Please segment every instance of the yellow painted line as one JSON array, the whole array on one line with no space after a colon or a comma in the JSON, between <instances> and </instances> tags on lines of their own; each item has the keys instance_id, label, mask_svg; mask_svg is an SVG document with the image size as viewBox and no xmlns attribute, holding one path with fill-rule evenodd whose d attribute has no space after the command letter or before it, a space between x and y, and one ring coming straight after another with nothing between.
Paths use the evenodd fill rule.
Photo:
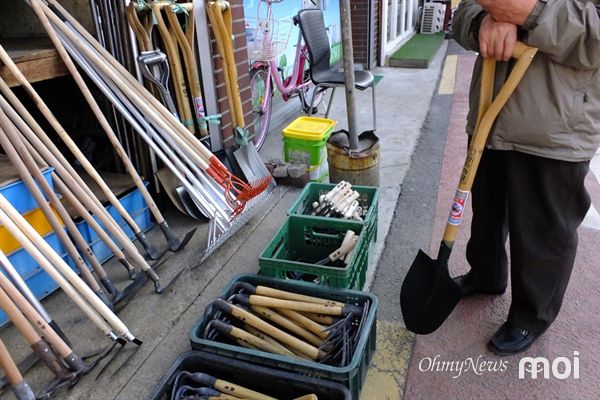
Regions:
<instances>
[{"instance_id":1,"label":"yellow painted line","mask_svg":"<svg viewBox=\"0 0 600 400\"><path fill-rule=\"evenodd\" d=\"M387 321L378 321L377 329L376 350L373 356L364 385L361 392L360 399L381 400L401 400L403 397L406 378L414 340L414 335L407 330L397 322Z\"/></svg>"},{"instance_id":2,"label":"yellow painted line","mask_svg":"<svg viewBox=\"0 0 600 400\"><path fill-rule=\"evenodd\" d=\"M442 73L442 77L440 82L438 94L443 95L454 94L456 72L457 68L458 56L456 55L447 55L445 65Z\"/></svg>"}]
</instances>

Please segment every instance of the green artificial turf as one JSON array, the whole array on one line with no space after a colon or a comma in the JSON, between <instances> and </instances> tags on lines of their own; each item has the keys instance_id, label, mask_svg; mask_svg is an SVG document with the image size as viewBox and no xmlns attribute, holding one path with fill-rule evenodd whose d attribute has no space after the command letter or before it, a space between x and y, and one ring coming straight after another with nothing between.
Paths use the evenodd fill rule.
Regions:
<instances>
[{"instance_id":1,"label":"green artificial turf","mask_svg":"<svg viewBox=\"0 0 600 400\"><path fill-rule=\"evenodd\" d=\"M445 33L441 32L436 34L416 34L403 46L395 53L391 56L390 63L391 66L406 67L414 67L427 68L431 60L443 42L445 37Z\"/></svg>"}]
</instances>

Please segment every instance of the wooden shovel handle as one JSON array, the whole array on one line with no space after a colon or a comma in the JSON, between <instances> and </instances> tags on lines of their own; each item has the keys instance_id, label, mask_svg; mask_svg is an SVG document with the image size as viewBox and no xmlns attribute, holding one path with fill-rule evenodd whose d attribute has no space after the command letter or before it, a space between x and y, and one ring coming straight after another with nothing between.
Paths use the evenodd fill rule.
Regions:
<instances>
[{"instance_id":1,"label":"wooden shovel handle","mask_svg":"<svg viewBox=\"0 0 600 400\"><path fill-rule=\"evenodd\" d=\"M213 154L199 141L195 139L187 129L153 96L140 83L74 18L56 1L49 0L48 3L55 7L76 31L86 39L102 58L102 60L84 46L80 48L99 68L113 79L117 79L120 85L126 87L135 93L134 97L140 97L146 100L136 104L142 112L156 122L161 123L168 132L174 134L173 138L179 142L183 136L193 142L195 151L188 155L199 165L201 169L206 170L209 162L215 162ZM50 10L48 6L42 3L42 8L50 20L68 37L76 42L80 41L59 17ZM115 76L115 72L119 72L120 76Z\"/></svg>"},{"instance_id":2,"label":"wooden shovel handle","mask_svg":"<svg viewBox=\"0 0 600 400\"><path fill-rule=\"evenodd\" d=\"M182 122L191 133L195 132L185 81L178 48L163 18L161 10L156 4L151 4L153 15L157 23L157 27L163 43L171 71L171 77L175 93L178 106L178 111Z\"/></svg>"},{"instance_id":3,"label":"wooden shovel handle","mask_svg":"<svg viewBox=\"0 0 600 400\"><path fill-rule=\"evenodd\" d=\"M454 242L463 214L466 203L491 129L496 118L514 91L530 65L536 53L537 49L518 41L513 52L513 56L517 61L505 83L494 100L489 104L493 87L495 61L490 59L484 60L482 74L482 92L480 96L479 112L485 112L477 118L479 122L470 144L461 175L459 183L443 238L443 243L447 248L452 249Z\"/></svg>"}]
</instances>

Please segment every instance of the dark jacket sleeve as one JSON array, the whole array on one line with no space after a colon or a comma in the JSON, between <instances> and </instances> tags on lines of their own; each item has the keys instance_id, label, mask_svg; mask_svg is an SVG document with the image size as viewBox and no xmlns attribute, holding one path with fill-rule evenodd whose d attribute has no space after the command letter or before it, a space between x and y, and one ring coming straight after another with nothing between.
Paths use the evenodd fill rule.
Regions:
<instances>
[{"instance_id":1,"label":"dark jacket sleeve","mask_svg":"<svg viewBox=\"0 0 600 400\"><path fill-rule=\"evenodd\" d=\"M548 0L545 4L539 1L527 22L522 28L528 31L524 39L529 45L537 47L551 59L557 63L577 69L600 69L600 0Z\"/></svg>"},{"instance_id":2,"label":"dark jacket sleeve","mask_svg":"<svg viewBox=\"0 0 600 400\"><path fill-rule=\"evenodd\" d=\"M476 4L474 0L462 0L454 13L452 23L452 30L454 39L463 47L468 50L479 51L478 34L480 21L485 12L482 7Z\"/></svg>"}]
</instances>

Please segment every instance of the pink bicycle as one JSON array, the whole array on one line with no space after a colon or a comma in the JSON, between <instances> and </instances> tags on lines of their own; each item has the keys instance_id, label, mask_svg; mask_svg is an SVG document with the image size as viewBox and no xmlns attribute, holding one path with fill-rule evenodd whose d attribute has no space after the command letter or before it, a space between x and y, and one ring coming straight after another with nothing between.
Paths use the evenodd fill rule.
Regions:
<instances>
[{"instance_id":1,"label":"pink bicycle","mask_svg":"<svg viewBox=\"0 0 600 400\"><path fill-rule=\"evenodd\" d=\"M303 42L301 32L298 33L293 69L290 75L285 78L283 69L278 67L276 59L285 51L293 22L296 26L295 16L294 21L282 20L273 20L271 5L275 3L279 3L284 0L260 0L257 7L259 17L255 19L246 18L249 58L253 61L250 73L252 104L252 108L254 119L254 142L257 149L262 147L269 129L272 110L273 89L277 88L286 102L293 98L298 97L301 103L301 110L308 114L315 114L324 97L324 92L329 88L319 87L318 92L314 93L315 85L311 82L308 66L309 53ZM266 3L266 17L260 18L261 4Z\"/></svg>"}]
</instances>

